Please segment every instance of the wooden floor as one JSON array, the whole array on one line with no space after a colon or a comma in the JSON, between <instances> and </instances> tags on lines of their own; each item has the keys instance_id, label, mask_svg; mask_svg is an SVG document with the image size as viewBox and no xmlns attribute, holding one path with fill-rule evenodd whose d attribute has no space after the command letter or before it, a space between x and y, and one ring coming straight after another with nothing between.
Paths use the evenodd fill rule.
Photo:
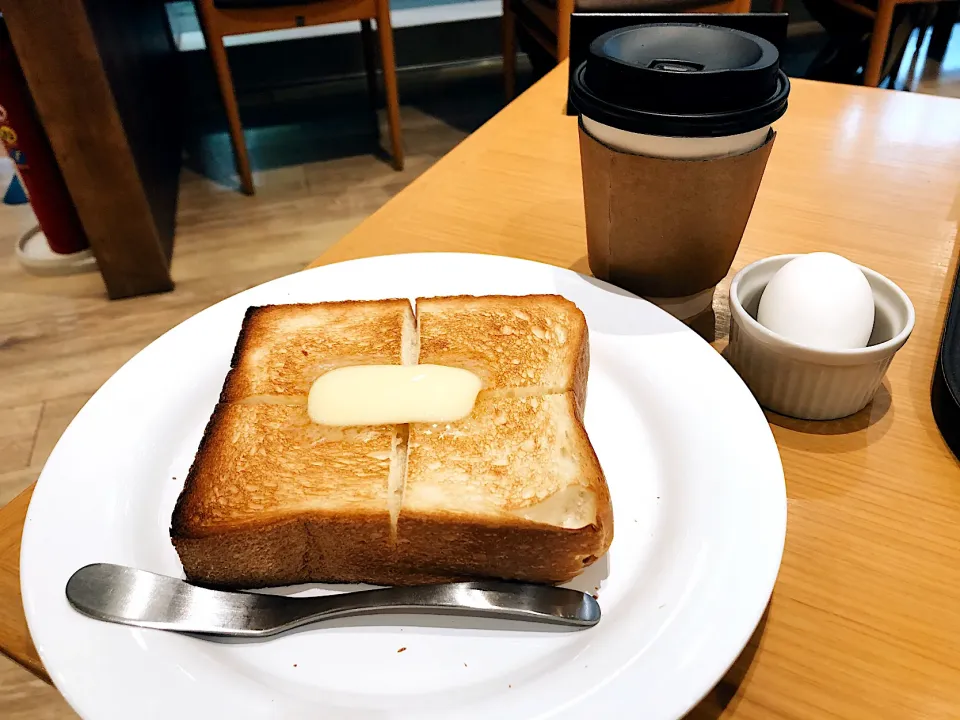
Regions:
<instances>
[{"instance_id":1,"label":"wooden floor","mask_svg":"<svg viewBox=\"0 0 960 720\"><path fill-rule=\"evenodd\" d=\"M918 43L916 32L908 44L903 61L894 86L899 89L941 96L960 98L960 31L955 30L942 62L924 61L930 33Z\"/></svg>"},{"instance_id":2,"label":"wooden floor","mask_svg":"<svg viewBox=\"0 0 960 720\"><path fill-rule=\"evenodd\" d=\"M405 171L397 173L382 158L360 155L256 172L257 193L252 199L185 169L183 176L173 272L177 285L173 293L112 302L105 299L102 283L96 273L57 279L28 276L20 268L12 251L18 236L34 222L30 208L0 205L0 384L0 506L35 480L60 434L94 391L129 358L158 336L200 310L224 298L265 281L300 270L463 139L468 132L408 106L402 113L407 158ZM56 691L0 655L0 718L7 720L76 718ZM0 168L0 188L5 188L12 172L8 160Z\"/></svg>"},{"instance_id":3,"label":"wooden floor","mask_svg":"<svg viewBox=\"0 0 960 720\"><path fill-rule=\"evenodd\" d=\"M407 155L406 170L396 174L383 158L369 153L338 157L335 149L319 161L275 167L268 159L277 155L270 133L250 134L254 167L273 167L256 172L257 194L250 199L206 176L221 177L230 160L223 135L208 139L203 176L187 169L183 173L174 266L176 291L163 295L108 302L97 274L58 278L36 278L23 273L12 253L16 238L34 222L29 207L0 207L0 330L0 506L35 480L59 436L82 405L109 376L145 345L192 314L230 295L270 279L299 270L414 179L492 113L489 102L478 110L461 107L450 114L415 105L404 107L402 117ZM46 720L77 717L55 691L0 655L0 718ZM908 83L915 91L960 96L960 33L956 33L941 74L919 68ZM0 165L0 188L5 188L11 171L8 163Z\"/></svg>"}]
</instances>

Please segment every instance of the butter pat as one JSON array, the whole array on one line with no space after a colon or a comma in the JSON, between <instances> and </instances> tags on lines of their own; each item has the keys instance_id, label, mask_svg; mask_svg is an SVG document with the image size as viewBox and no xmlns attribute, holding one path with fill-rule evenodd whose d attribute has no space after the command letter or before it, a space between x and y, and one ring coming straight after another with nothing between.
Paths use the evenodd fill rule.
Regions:
<instances>
[{"instance_id":1,"label":"butter pat","mask_svg":"<svg viewBox=\"0 0 960 720\"><path fill-rule=\"evenodd\" d=\"M319 377L312 386L308 398L308 414L313 422L324 425L339 426L397 424L417 422L441 423L454 421L470 415L481 386L481 378L466 370L444 366L426 364L422 365L362 365L337 368Z\"/></svg>"}]
</instances>

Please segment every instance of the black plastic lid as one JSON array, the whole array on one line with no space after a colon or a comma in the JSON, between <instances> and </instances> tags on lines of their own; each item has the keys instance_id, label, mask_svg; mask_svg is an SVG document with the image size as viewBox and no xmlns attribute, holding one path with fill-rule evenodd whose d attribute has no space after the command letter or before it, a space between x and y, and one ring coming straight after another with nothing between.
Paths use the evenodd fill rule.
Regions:
<instances>
[{"instance_id":1,"label":"black plastic lid","mask_svg":"<svg viewBox=\"0 0 960 720\"><path fill-rule=\"evenodd\" d=\"M618 29L601 35L591 43L587 59L575 70L570 98L579 112L598 122L627 131L662 136L695 137L723 136L747 132L771 124L785 113L790 86L788 78L779 68L779 52L773 44L762 38L742 31L706 25L674 24L649 24Z\"/></svg>"}]
</instances>

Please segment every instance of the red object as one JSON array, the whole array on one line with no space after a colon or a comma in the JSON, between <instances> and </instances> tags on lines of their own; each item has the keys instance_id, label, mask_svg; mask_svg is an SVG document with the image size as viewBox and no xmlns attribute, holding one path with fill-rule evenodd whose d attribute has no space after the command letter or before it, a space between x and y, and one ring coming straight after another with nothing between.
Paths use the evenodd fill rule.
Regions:
<instances>
[{"instance_id":1,"label":"red object","mask_svg":"<svg viewBox=\"0 0 960 720\"><path fill-rule=\"evenodd\" d=\"M38 118L24 77L10 40L6 26L0 17L0 139L14 162L42 231L53 251L62 254L74 253L86 249L89 244L43 128Z\"/></svg>"}]
</instances>

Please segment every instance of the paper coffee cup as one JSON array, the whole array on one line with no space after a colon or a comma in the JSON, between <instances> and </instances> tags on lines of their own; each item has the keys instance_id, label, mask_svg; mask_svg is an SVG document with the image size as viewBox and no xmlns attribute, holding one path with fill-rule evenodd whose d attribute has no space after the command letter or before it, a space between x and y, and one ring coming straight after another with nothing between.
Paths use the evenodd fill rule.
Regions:
<instances>
[{"instance_id":1,"label":"paper coffee cup","mask_svg":"<svg viewBox=\"0 0 960 720\"><path fill-rule=\"evenodd\" d=\"M771 125L785 113L790 82L779 68L779 54L772 44L752 34L704 25L654 24L619 29L597 37L574 77L570 97L580 113L581 159L584 183L589 265L595 275L651 300L683 320L710 307L715 286L730 269L753 205L774 138Z\"/></svg>"}]
</instances>

